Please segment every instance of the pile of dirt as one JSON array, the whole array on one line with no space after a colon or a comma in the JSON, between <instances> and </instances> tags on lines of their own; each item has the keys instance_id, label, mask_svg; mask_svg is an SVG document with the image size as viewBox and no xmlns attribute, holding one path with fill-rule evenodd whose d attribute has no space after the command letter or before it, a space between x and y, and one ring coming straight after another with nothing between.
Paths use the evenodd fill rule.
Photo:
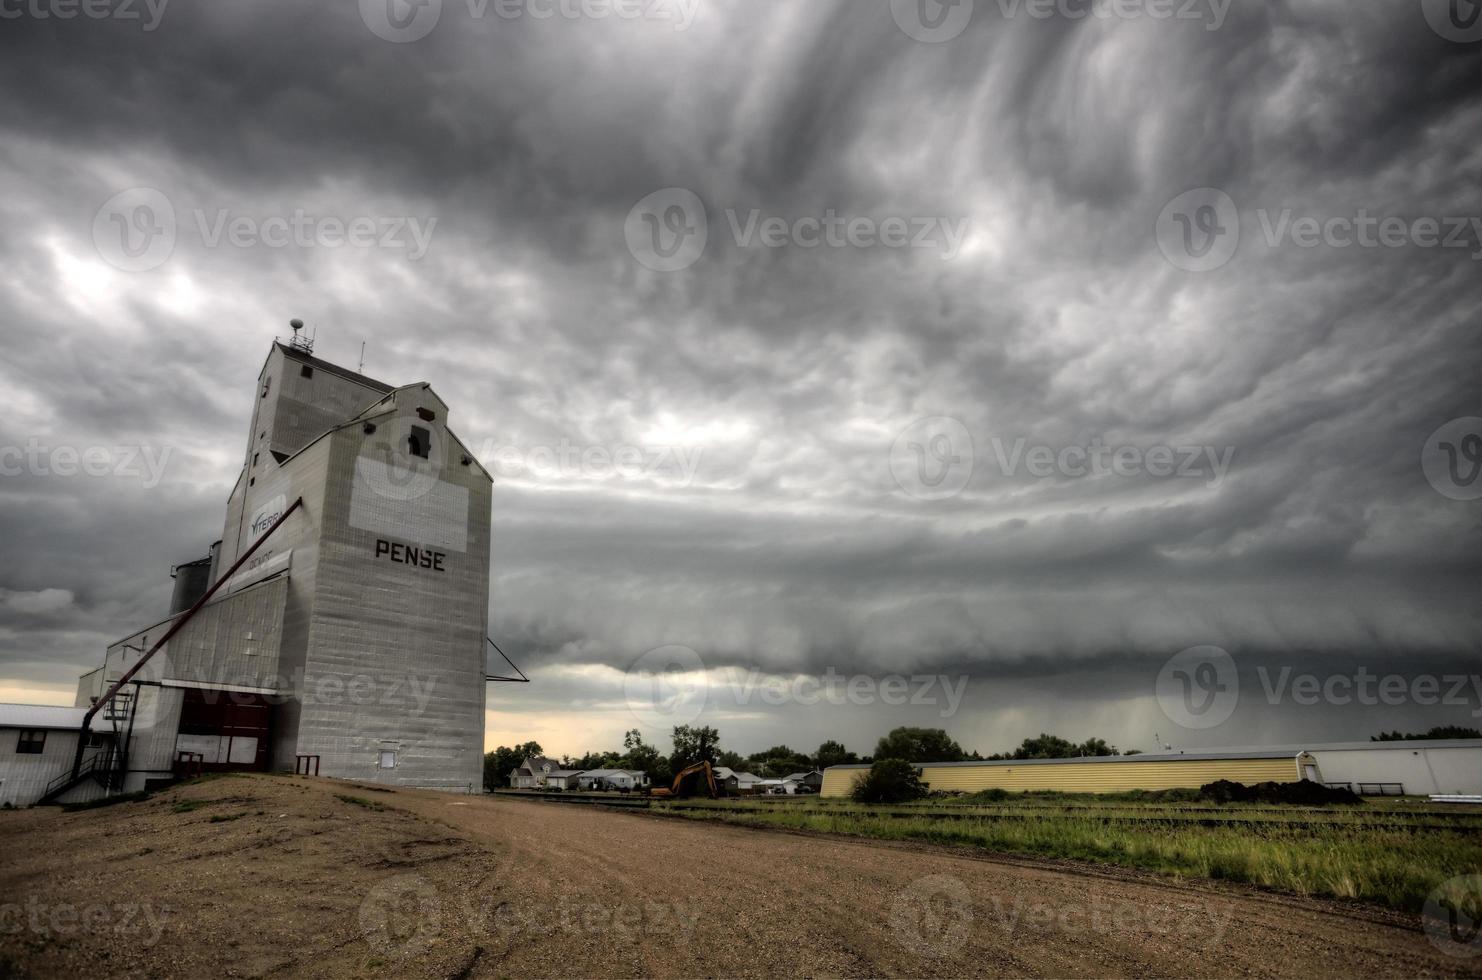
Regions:
<instances>
[{"instance_id":1,"label":"pile of dirt","mask_svg":"<svg viewBox=\"0 0 1482 980\"><path fill-rule=\"evenodd\" d=\"M1246 802L1316 806L1335 804L1362 804L1362 798L1348 789L1332 788L1305 779L1295 783L1267 782L1249 785L1222 780L1200 786L1200 797L1218 803Z\"/></svg>"}]
</instances>

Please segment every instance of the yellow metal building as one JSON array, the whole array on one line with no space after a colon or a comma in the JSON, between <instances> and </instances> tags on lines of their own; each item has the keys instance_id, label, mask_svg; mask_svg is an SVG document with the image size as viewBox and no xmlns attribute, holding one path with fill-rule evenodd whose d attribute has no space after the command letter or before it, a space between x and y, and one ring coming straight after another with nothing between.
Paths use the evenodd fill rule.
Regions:
<instances>
[{"instance_id":1,"label":"yellow metal building","mask_svg":"<svg viewBox=\"0 0 1482 980\"><path fill-rule=\"evenodd\" d=\"M1271 781L1290 782L1300 781L1312 760L1306 752L1255 750L1215 752L1075 758L1069 759L990 761L918 764L923 780L931 790L973 792L996 788L1012 791L1109 792L1198 787L1220 779L1249 784ZM846 765L827 768L819 795L837 797L848 796L855 780L870 767L866 765Z\"/></svg>"}]
</instances>

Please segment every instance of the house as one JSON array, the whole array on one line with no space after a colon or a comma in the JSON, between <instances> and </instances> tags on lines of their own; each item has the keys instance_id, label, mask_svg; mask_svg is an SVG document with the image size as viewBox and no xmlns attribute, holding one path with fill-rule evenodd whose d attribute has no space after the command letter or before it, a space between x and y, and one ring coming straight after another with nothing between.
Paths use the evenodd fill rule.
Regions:
<instances>
[{"instance_id":1,"label":"house","mask_svg":"<svg viewBox=\"0 0 1482 980\"><path fill-rule=\"evenodd\" d=\"M544 774L543 789L550 790L574 790L579 788L578 779L583 775L583 771L577 770L554 770Z\"/></svg>"},{"instance_id":2,"label":"house","mask_svg":"<svg viewBox=\"0 0 1482 980\"><path fill-rule=\"evenodd\" d=\"M739 772L723 766L713 767L713 773L718 784L722 789L724 795L749 795L757 792L757 785L762 781L762 777L748 772Z\"/></svg>"},{"instance_id":3,"label":"house","mask_svg":"<svg viewBox=\"0 0 1482 980\"><path fill-rule=\"evenodd\" d=\"M798 772L789 774L782 778L795 782L800 788L800 792L818 792L821 788L823 780L822 771L814 770L809 772Z\"/></svg>"},{"instance_id":4,"label":"house","mask_svg":"<svg viewBox=\"0 0 1482 980\"><path fill-rule=\"evenodd\" d=\"M577 780L578 786L581 790L627 792L644 789L650 784L647 774L641 771L614 769L596 769L582 772Z\"/></svg>"},{"instance_id":5,"label":"house","mask_svg":"<svg viewBox=\"0 0 1482 980\"><path fill-rule=\"evenodd\" d=\"M789 778L766 778L759 781L756 785L756 793L770 795L792 795L796 793L800 784L796 781Z\"/></svg>"},{"instance_id":6,"label":"house","mask_svg":"<svg viewBox=\"0 0 1482 980\"><path fill-rule=\"evenodd\" d=\"M535 789L544 787L546 776L561 769L559 762L543 756L527 757L527 758L510 773L509 782L511 788L520 789Z\"/></svg>"}]
</instances>

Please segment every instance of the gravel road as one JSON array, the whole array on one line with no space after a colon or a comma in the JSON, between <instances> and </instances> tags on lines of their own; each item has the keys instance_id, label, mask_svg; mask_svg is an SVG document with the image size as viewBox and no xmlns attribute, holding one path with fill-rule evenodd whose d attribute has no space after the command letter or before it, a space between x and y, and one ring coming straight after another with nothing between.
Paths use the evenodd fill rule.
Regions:
<instances>
[{"instance_id":1,"label":"gravel road","mask_svg":"<svg viewBox=\"0 0 1482 980\"><path fill-rule=\"evenodd\" d=\"M1071 864L995 858L956 850L754 830L542 802L375 789L341 781L246 775L183 787L145 801L66 815L49 808L0 814L0 976L120 975L503 976L1408 976L1461 974L1482 964L1446 957L1427 941L1417 919L1362 906L1276 896L1249 889Z\"/></svg>"}]
</instances>

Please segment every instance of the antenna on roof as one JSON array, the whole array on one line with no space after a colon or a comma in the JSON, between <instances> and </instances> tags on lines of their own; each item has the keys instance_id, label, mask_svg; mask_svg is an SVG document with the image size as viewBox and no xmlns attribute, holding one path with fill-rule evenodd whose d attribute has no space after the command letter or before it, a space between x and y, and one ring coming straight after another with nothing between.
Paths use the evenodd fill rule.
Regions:
<instances>
[{"instance_id":1,"label":"antenna on roof","mask_svg":"<svg viewBox=\"0 0 1482 980\"><path fill-rule=\"evenodd\" d=\"M359 364L358 366L357 373L362 374L364 373L364 362L365 342L362 341Z\"/></svg>"},{"instance_id":2,"label":"antenna on roof","mask_svg":"<svg viewBox=\"0 0 1482 980\"><path fill-rule=\"evenodd\" d=\"M313 338L303 336L301 332L305 326L301 319L295 318L290 320L289 325L292 331L292 335L289 344L290 348L300 351L306 354L312 354L314 342Z\"/></svg>"}]
</instances>

